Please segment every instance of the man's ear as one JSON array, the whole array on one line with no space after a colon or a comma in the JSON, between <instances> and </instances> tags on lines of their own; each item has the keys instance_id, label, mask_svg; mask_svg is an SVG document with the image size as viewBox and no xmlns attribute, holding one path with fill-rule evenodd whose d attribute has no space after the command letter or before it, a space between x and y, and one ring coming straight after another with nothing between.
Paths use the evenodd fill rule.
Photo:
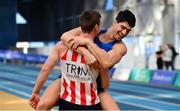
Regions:
<instances>
[{"instance_id":1,"label":"man's ear","mask_svg":"<svg viewBox=\"0 0 180 111\"><path fill-rule=\"evenodd\" d=\"M96 24L95 27L96 30L99 30L99 25Z\"/></svg>"},{"instance_id":2,"label":"man's ear","mask_svg":"<svg viewBox=\"0 0 180 111\"><path fill-rule=\"evenodd\" d=\"M118 23L117 20L113 20L115 21L112 23L117 24Z\"/></svg>"}]
</instances>

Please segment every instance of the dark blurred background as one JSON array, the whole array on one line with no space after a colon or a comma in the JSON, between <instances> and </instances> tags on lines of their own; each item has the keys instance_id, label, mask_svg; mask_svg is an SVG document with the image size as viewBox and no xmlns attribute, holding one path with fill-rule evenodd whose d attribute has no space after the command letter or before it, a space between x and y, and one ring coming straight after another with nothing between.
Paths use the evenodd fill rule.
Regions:
<instances>
[{"instance_id":1,"label":"dark blurred background","mask_svg":"<svg viewBox=\"0 0 180 111\"><path fill-rule=\"evenodd\" d=\"M10 46L15 46L16 42L19 41L45 41L43 42L52 41L57 41L62 33L75 27L78 27L78 17L81 12L85 9L85 3L87 3L86 0L1 0L0 3L0 45L1 49L6 48ZM16 14L17 12L25 19L27 23L23 24L16 24ZM92 7L89 4L89 8L93 8L98 1L94 0L95 1L91 0Z\"/></svg>"},{"instance_id":2,"label":"dark blurred background","mask_svg":"<svg viewBox=\"0 0 180 111\"><path fill-rule=\"evenodd\" d=\"M128 49L128 53L126 55L123 60L128 62L130 58L132 63L125 64L121 61L124 67L131 68L135 66L142 67L148 67L154 69L156 68L156 57L155 53L159 48L160 45L165 45L168 43L172 44L175 48L178 53L180 50L180 7L179 9L180 1L178 0L0 0L0 50L14 50L19 51L26 54L39 54L48 55L51 51L53 47L60 38L64 32L79 26L78 19L79 14L83 11L87 9L94 9L100 12L102 16L102 28L108 28L112 23L118 12L121 10L130 9L135 15L137 20L136 25L127 37L123 39ZM180 63L176 62L176 66L180 68ZM1 58L4 58L4 52L2 52ZM180 59L177 57L177 61Z\"/></svg>"},{"instance_id":3,"label":"dark blurred background","mask_svg":"<svg viewBox=\"0 0 180 111\"><path fill-rule=\"evenodd\" d=\"M84 9L84 0L18 0L17 3L17 9L20 14L28 21L28 23L24 25L18 25L18 35L17 40L20 41L52 41L57 40L60 35L64 32L78 26L78 16Z\"/></svg>"}]
</instances>

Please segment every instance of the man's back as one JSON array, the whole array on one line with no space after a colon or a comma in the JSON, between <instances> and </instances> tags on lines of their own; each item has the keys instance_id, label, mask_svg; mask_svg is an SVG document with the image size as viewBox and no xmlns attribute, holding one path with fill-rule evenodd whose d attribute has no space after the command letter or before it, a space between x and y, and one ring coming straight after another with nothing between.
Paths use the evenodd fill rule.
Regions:
<instances>
[{"instance_id":1,"label":"man's back","mask_svg":"<svg viewBox=\"0 0 180 111\"><path fill-rule=\"evenodd\" d=\"M61 89L60 98L66 101L79 105L86 105L84 106L94 105L100 102L97 94L97 90L96 79L98 75L98 70L93 69L89 67L89 66L85 64L84 56L70 50L67 50L61 58L61 66L62 78Z\"/></svg>"}]
</instances>

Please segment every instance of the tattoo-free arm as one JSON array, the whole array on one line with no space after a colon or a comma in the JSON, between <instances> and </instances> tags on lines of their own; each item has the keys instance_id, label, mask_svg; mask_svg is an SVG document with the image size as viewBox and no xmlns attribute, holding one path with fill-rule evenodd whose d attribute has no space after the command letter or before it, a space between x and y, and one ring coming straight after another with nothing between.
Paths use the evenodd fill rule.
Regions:
<instances>
[{"instance_id":1,"label":"tattoo-free arm","mask_svg":"<svg viewBox=\"0 0 180 111\"><path fill-rule=\"evenodd\" d=\"M72 49L72 47L74 43L74 37L79 36L81 32L81 28L79 27L77 28L76 28L64 33L61 37L61 39L64 44L68 49ZM75 51L80 54L84 55L85 60L88 65L93 65L93 67L96 61L96 58L91 54L87 48L80 46L82 47L78 47L78 48L73 51Z\"/></svg>"},{"instance_id":2,"label":"tattoo-free arm","mask_svg":"<svg viewBox=\"0 0 180 111\"><path fill-rule=\"evenodd\" d=\"M71 48L70 45L67 44L75 38L73 37L79 36L81 32L82 32L80 27L73 29L62 34L61 38L59 39L62 41L66 47L70 49Z\"/></svg>"},{"instance_id":3,"label":"tattoo-free arm","mask_svg":"<svg viewBox=\"0 0 180 111\"><path fill-rule=\"evenodd\" d=\"M33 93L39 94L40 90L41 90L42 86L45 82L47 80L48 76L51 72L53 68L56 64L56 61L57 63L59 57L58 52L57 46L56 45L52 52L48 57L46 61L41 69L41 70L37 78L33 91Z\"/></svg>"},{"instance_id":4,"label":"tattoo-free arm","mask_svg":"<svg viewBox=\"0 0 180 111\"><path fill-rule=\"evenodd\" d=\"M108 68L114 65L120 61L122 57L126 54L127 50L127 49L124 43L121 41L117 43L113 46L112 50L111 50L108 52L105 51L94 44L92 40L91 42L90 39L86 45L87 46L89 51L93 54L98 61L104 68ZM63 34L61 38L61 39L65 45L67 47L71 49L73 45L68 42L73 41L75 36L81 33L81 29L79 28L75 28L77 29L74 29ZM86 48L80 47L78 47L76 51L81 54L84 55L81 52L82 52L87 49ZM79 50L80 52L78 52Z\"/></svg>"},{"instance_id":5,"label":"tattoo-free arm","mask_svg":"<svg viewBox=\"0 0 180 111\"><path fill-rule=\"evenodd\" d=\"M99 70L100 68L100 74L101 80L102 88L107 89L109 86L110 80L109 73L108 69L104 69L100 64Z\"/></svg>"},{"instance_id":6,"label":"tattoo-free arm","mask_svg":"<svg viewBox=\"0 0 180 111\"><path fill-rule=\"evenodd\" d=\"M91 41L88 41L88 42L87 46L90 52L95 56L99 63L100 64L105 68L105 69L110 67L114 65L120 61L122 57L126 54L127 50L127 49L125 45L122 41L116 43L111 50L107 52L104 50L100 48L95 44Z\"/></svg>"}]
</instances>

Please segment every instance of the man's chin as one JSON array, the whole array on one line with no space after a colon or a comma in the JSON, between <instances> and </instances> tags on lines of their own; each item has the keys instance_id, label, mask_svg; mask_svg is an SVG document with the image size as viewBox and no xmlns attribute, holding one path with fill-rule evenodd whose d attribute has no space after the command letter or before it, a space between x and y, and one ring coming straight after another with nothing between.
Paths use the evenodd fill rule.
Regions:
<instances>
[{"instance_id":1,"label":"man's chin","mask_svg":"<svg viewBox=\"0 0 180 111\"><path fill-rule=\"evenodd\" d=\"M121 39L117 38L114 40L118 41Z\"/></svg>"},{"instance_id":2,"label":"man's chin","mask_svg":"<svg viewBox=\"0 0 180 111\"><path fill-rule=\"evenodd\" d=\"M121 40L121 37L120 37L118 38L117 39L117 40Z\"/></svg>"}]
</instances>

